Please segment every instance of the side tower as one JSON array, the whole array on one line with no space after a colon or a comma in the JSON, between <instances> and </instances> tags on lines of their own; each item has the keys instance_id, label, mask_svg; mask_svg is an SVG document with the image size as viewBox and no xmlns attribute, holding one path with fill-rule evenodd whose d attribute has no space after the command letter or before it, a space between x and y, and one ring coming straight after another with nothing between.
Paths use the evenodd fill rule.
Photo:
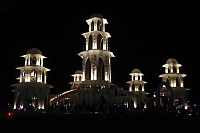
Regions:
<instances>
[{"instance_id":1,"label":"side tower","mask_svg":"<svg viewBox=\"0 0 200 133\"><path fill-rule=\"evenodd\" d=\"M147 94L149 93L145 92L144 85L148 82L143 81L142 78L143 75L139 69L135 69L131 71L133 72L129 74L131 75L131 81L126 82L129 83L129 92L136 94L134 96L133 94L132 101L133 99L133 104L134 108L137 108L138 106L143 108L147 108L147 101L146 94Z\"/></svg>"},{"instance_id":2,"label":"side tower","mask_svg":"<svg viewBox=\"0 0 200 133\"><path fill-rule=\"evenodd\" d=\"M165 106L163 105L167 102L174 106L175 105L184 105L186 109L187 107L187 94L186 96L187 92L185 87L184 89L184 83L183 78L187 75L180 73L179 69L182 65L178 63L177 59L171 58L167 60L166 65L165 63L162 67L166 68L165 69L165 74L159 75L160 78L161 76L163 83L163 84L160 89L160 97L169 97L167 98L171 100L162 99L161 102L161 106Z\"/></svg>"},{"instance_id":3,"label":"side tower","mask_svg":"<svg viewBox=\"0 0 200 133\"><path fill-rule=\"evenodd\" d=\"M131 77L131 81L126 82L129 83L129 90L130 92L135 91L140 91L144 92L145 91L144 88L144 84L148 83L144 81L143 82L142 77L143 75L139 69L136 69L132 70L132 73L130 73Z\"/></svg>"},{"instance_id":4,"label":"side tower","mask_svg":"<svg viewBox=\"0 0 200 133\"><path fill-rule=\"evenodd\" d=\"M43 53L39 50L35 48L32 48L27 51L26 55L20 56L25 58L25 64L26 65L16 68L20 70L20 77L18 78L19 82L20 83L12 85L15 87L14 104L14 109L27 109L31 107L37 108L39 109L43 109L49 105L49 100L50 88L53 86L48 85L47 82L47 73L50 69L43 67L43 59L47 58L41 54Z\"/></svg>"},{"instance_id":5,"label":"side tower","mask_svg":"<svg viewBox=\"0 0 200 133\"><path fill-rule=\"evenodd\" d=\"M83 51L78 54L82 59L83 79L83 83L86 87L90 86L110 86L111 82L111 57L114 57L113 53L109 51L108 38L111 37L109 33L105 31L105 24L108 24L107 20L102 17L102 15L96 14L90 16L90 19L86 20L86 21L89 26L89 32L83 33L82 35L84 36L86 40L85 47L85 51Z\"/></svg>"},{"instance_id":6,"label":"side tower","mask_svg":"<svg viewBox=\"0 0 200 133\"><path fill-rule=\"evenodd\" d=\"M83 78L83 72L80 70L78 70L74 73L76 74L70 75L73 76L74 80L73 82L70 82L71 86L71 89L76 89L80 88L80 84L83 82L81 82Z\"/></svg>"}]
</instances>

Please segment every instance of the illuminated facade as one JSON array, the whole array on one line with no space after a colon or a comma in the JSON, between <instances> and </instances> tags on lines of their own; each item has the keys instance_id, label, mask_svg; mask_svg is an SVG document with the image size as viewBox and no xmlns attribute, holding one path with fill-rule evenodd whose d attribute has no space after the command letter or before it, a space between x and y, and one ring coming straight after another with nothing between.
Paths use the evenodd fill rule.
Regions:
<instances>
[{"instance_id":1,"label":"illuminated facade","mask_svg":"<svg viewBox=\"0 0 200 133\"><path fill-rule=\"evenodd\" d=\"M166 68L165 69L165 73L161 75L158 76L162 78L163 85L162 83L162 85L160 89L159 87L160 98L160 102L161 106L165 106L167 104L171 104L171 106L178 105L183 105L187 110L187 90L189 89L184 88L184 83L183 79L186 75L185 74L181 74L179 69L182 65L178 63L177 59L171 58L167 60L166 65L165 63L162 67Z\"/></svg>"},{"instance_id":2,"label":"illuminated facade","mask_svg":"<svg viewBox=\"0 0 200 133\"><path fill-rule=\"evenodd\" d=\"M40 109L43 109L49 105L49 100L50 88L51 86L47 84L47 73L50 69L44 67L43 65L43 61L46 57L41 54L43 53L39 50L35 48L32 48L27 51L26 55L20 56L25 58L25 65L16 69L20 70L20 75L18 79L20 83L12 85L15 87L14 105L14 109L27 109L27 108L32 106L32 107Z\"/></svg>"},{"instance_id":3,"label":"illuminated facade","mask_svg":"<svg viewBox=\"0 0 200 133\"><path fill-rule=\"evenodd\" d=\"M100 15L95 14L91 16L91 18L86 21L89 26L89 31L83 34L82 35L86 38L84 51L83 51L78 54L82 59L82 71L80 70L76 71L73 75L73 82L70 82L72 88L50 99L50 105L56 108L58 107L69 111L70 110L76 112L94 112L92 111L98 112L103 110L111 112L116 110L120 112L121 110L129 112L132 111L143 111L149 108L153 107L155 101L152 97L150 98L148 94L145 90L145 86L146 82L142 80L143 75L139 69L135 69L130 73L131 81L128 81L129 87L127 90L116 86L111 83L111 59L115 55L109 50L108 39L111 35L105 31L105 25L109 22ZM162 66L165 68L165 74L160 75L163 81L162 85L159 89L159 96L155 97L160 99L159 105L165 106L165 100L171 98L173 101L174 106L177 101L181 101L187 108L186 94L186 90L183 85L183 78L187 75L178 73L181 66L175 59L169 59L165 65Z\"/></svg>"},{"instance_id":4,"label":"illuminated facade","mask_svg":"<svg viewBox=\"0 0 200 133\"><path fill-rule=\"evenodd\" d=\"M76 74L70 75L73 76L74 81L69 83L71 84L71 89L75 88L76 89L80 88L80 84L82 83L83 79L83 72L80 70L78 70L74 73Z\"/></svg>"},{"instance_id":5,"label":"illuminated facade","mask_svg":"<svg viewBox=\"0 0 200 133\"><path fill-rule=\"evenodd\" d=\"M95 86L99 85L104 86L110 86L111 82L111 57L114 57L113 53L109 51L108 39L111 37L109 33L105 31L105 25L108 24L107 20L102 17L102 15L96 14L92 15L90 19L86 20L86 21L89 26L89 32L84 33L82 34L85 38L86 39L85 46L85 51L81 52L78 54L82 59L83 79L83 83L86 87L91 86Z\"/></svg>"},{"instance_id":6,"label":"illuminated facade","mask_svg":"<svg viewBox=\"0 0 200 133\"><path fill-rule=\"evenodd\" d=\"M133 72L129 74L131 75L131 81L126 82L129 84L129 91L130 93L134 93L135 94L134 97L132 97L133 104L134 108L137 108L139 104L140 107L143 106L143 108L147 108L147 100L146 95L149 93L145 92L144 85L145 84L148 82L143 81L142 78L143 75L139 69L135 69L131 71Z\"/></svg>"},{"instance_id":7,"label":"illuminated facade","mask_svg":"<svg viewBox=\"0 0 200 133\"><path fill-rule=\"evenodd\" d=\"M70 108L68 107L75 108L78 106L85 107L85 109L88 107L93 108L107 103L113 101L114 94L110 92L114 91L111 86L112 86L111 81L111 57L114 57L113 53L109 51L108 39L111 37L109 33L105 31L105 25L108 24L107 20L103 18L101 14L95 14L90 16L90 19L86 20L86 21L89 26L89 31L82 34L86 38L84 51L83 51L78 54L82 59L82 71L78 70L72 75L74 80L73 82L70 82L72 91L65 91L68 93L61 93L64 95L59 95L51 99L51 105L63 105L64 108Z\"/></svg>"}]
</instances>

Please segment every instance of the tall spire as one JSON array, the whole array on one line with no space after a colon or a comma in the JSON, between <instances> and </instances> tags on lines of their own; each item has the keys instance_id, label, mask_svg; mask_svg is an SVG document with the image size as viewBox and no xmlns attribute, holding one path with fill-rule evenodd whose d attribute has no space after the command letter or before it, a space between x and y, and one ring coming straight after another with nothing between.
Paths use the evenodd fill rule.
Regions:
<instances>
[{"instance_id":1,"label":"tall spire","mask_svg":"<svg viewBox=\"0 0 200 133\"><path fill-rule=\"evenodd\" d=\"M108 46L108 38L111 37L109 33L105 31L105 24L108 24L107 20L102 17L102 15L96 15L98 14L94 15L91 15L91 18L87 20L86 21L89 27L89 32L84 33L82 34L85 38L86 39L85 46L85 51L84 51L78 54L83 60L83 65L82 63L83 69L83 81L102 81L111 82L111 57L114 57L113 53L109 51Z\"/></svg>"}]
</instances>

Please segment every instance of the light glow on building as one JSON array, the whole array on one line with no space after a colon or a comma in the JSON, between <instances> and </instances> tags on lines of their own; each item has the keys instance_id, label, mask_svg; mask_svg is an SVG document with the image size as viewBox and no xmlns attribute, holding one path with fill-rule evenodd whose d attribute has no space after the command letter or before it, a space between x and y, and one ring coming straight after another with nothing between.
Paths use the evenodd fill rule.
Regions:
<instances>
[{"instance_id":1,"label":"light glow on building","mask_svg":"<svg viewBox=\"0 0 200 133\"><path fill-rule=\"evenodd\" d=\"M48 99L50 91L48 90L53 86L51 86L45 83L47 83L47 71L50 71L50 69L43 67L43 59L45 58L40 50L36 48L31 48L33 49L29 49L25 55L21 56L21 57L25 58L24 65L24 66L16 68L20 71L20 75L18 79L20 83L12 85L15 87L14 105L14 109L19 108L23 109L21 108L27 109L28 104L30 106L36 107L40 109L44 109L46 105L47 107L50 99ZM33 93L36 97L41 97L36 100L38 100L37 103L33 97ZM48 101L44 103L44 101Z\"/></svg>"}]
</instances>

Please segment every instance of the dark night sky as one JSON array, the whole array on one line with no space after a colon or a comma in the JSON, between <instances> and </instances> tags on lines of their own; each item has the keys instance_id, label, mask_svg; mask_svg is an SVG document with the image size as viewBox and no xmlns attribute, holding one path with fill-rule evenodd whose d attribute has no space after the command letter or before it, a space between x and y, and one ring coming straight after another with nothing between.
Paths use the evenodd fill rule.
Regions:
<instances>
[{"instance_id":1,"label":"dark night sky","mask_svg":"<svg viewBox=\"0 0 200 133\"><path fill-rule=\"evenodd\" d=\"M180 70L181 73L187 74L185 80L185 87L191 88L191 96L194 101L199 101L198 79L199 69L199 51L198 47L199 41L199 21L196 7L186 3L153 3L149 4L127 3L103 4L104 2L98 4L93 1L90 5L86 2L79 2L64 3L55 1L53 2L40 3L26 2L17 3L11 0L4 0L0 5L1 17L0 34L1 54L2 60L1 65L2 69L1 78L1 85L0 103L3 104L13 100L12 88L8 86L18 82L14 79L19 76L19 71L14 68L24 65L24 59L18 56L25 54L28 49L35 47L41 50L44 56L48 57L43 64L52 70L47 74L47 82L55 87L51 93L58 93L70 88L68 83L73 80L71 76L77 69L81 69L81 59L77 54L82 51L85 42L84 38L81 34L88 31L88 26L85 20L89 18L91 14L100 13L107 19L109 24L106 27L106 31L110 33L111 37L109 40L109 44L116 57L112 59L112 79L113 83L128 89L127 81L131 79L129 73L135 68L140 69L144 75L144 80L148 82L146 89L150 92L154 91L157 87L161 80L158 76L164 72L162 66L168 58L172 57L177 59L179 63L183 65Z\"/></svg>"}]
</instances>

